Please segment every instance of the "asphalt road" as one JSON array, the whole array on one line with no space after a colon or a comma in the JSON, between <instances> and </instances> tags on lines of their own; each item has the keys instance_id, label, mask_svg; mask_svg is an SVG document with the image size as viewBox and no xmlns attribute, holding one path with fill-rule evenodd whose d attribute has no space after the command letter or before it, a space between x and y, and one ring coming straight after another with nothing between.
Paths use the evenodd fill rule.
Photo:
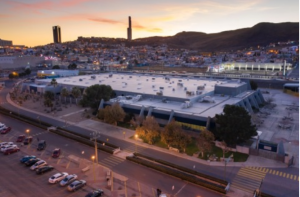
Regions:
<instances>
[{"instance_id":1,"label":"asphalt road","mask_svg":"<svg viewBox=\"0 0 300 197\"><path fill-rule=\"evenodd\" d=\"M0 115L0 120L7 125L9 125L13 128L11 132L4 135L0 135L0 141L14 141L19 134L24 134L26 129L30 130L29 135L34 137L32 145L20 147L23 153L12 154L6 157L4 155L0 155L1 157L8 158L5 162L0 162L0 174L2 169L5 169L5 175L14 177L16 184L5 187L10 184L11 180L0 179L0 191L5 192L9 192L14 195L19 196L24 193L31 193L42 181L47 186L47 180L51 174L55 172L49 172L48 175L41 175L42 178L38 178L38 182L32 181L27 181L25 190L23 187L17 189L16 185L22 185L22 184L26 178L18 178L18 176L27 177L31 180L31 176L29 177L21 171L20 172L16 171L15 167L20 165L18 161L23 154L30 152L35 151L37 143L37 137L40 140L45 139L47 142L47 147L43 156L50 155L54 148L61 148L63 155L75 155L82 158L89 159L94 155L94 148L60 136L14 119ZM163 174L140 165L124 160L116 164L105 164L113 171L154 188L158 187L163 191L170 194L177 194L178 197L187 195L190 196L208 196L213 197L222 196L222 195L205 189L192 184L187 183L173 177L167 176ZM105 152L98 151L99 159L99 164L104 163L113 156ZM53 194L47 187L41 186L36 192L44 196L44 193ZM62 192L62 195L56 194L53 196L66 196L67 192ZM28 169L26 169L26 173L34 174ZM53 159L47 157L50 163ZM34 152L38 156L38 158L40 153ZM50 165L56 166L56 162ZM173 184L175 189L173 191L172 189ZM1 189L1 185L6 186ZM57 190L57 188L53 189L51 185L52 190ZM83 150L85 154L81 154ZM82 190L86 192L90 190Z\"/></svg>"},{"instance_id":2,"label":"asphalt road","mask_svg":"<svg viewBox=\"0 0 300 197\"><path fill-rule=\"evenodd\" d=\"M141 166L131 164L126 161L119 165L113 166L111 169L123 175L150 185L154 187L158 185L164 188L169 194L173 192L170 185L174 185L176 189L184 187L183 188L178 195L179 196L184 193L195 194L190 196L196 196L196 194L200 192L199 188L188 184L183 187L185 183L181 181L176 182L175 179L148 169ZM138 147L138 150L142 153L155 157L159 159L163 159L191 169L196 165L196 170L200 172L220 178L224 178L224 167L215 167L199 164L189 161L151 149L146 149L142 147ZM269 194L283 194L275 196L285 196L284 193L290 193L295 194L299 193L299 186L293 182L290 183L286 178L278 176L273 177L273 174L267 174L264 179L261 189ZM0 93L0 98L4 107L16 112L32 117L36 117L38 116L30 112L16 109L7 103L6 104L4 99L8 91L8 87ZM136 145L134 144L107 136L101 135L105 138L109 138L110 143L120 146L123 149L127 149ZM226 179L230 182L234 179L241 168L237 167L227 167ZM65 123L46 117L41 117L41 120L56 126L63 126ZM71 126L67 128L72 131L89 135L89 131L75 126ZM81 151L78 144L73 144L67 147L76 154L80 155ZM283 168L278 170L293 174L299 174L297 168ZM105 158L105 153L101 153L98 158ZM11 87L13 82L10 82L5 85ZM10 120L12 125L15 125L15 120ZM17 123L21 125L24 123ZM93 150L90 151L92 155Z\"/></svg>"}]
</instances>

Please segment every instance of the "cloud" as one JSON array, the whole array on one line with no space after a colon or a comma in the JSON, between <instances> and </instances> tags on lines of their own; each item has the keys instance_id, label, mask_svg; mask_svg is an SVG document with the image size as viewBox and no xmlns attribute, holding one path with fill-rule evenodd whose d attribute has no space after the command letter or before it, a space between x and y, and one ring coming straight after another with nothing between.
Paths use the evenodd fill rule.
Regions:
<instances>
[{"instance_id":1,"label":"cloud","mask_svg":"<svg viewBox=\"0 0 300 197\"><path fill-rule=\"evenodd\" d=\"M95 0L60 0L56 1L52 0L44 0L37 2L29 3L25 3L17 1L9 0L4 0L7 4L11 6L11 10L14 11L23 11L32 13L41 14L42 12L42 10L58 10L60 9L74 7L85 3L88 2L97 1Z\"/></svg>"},{"instance_id":2,"label":"cloud","mask_svg":"<svg viewBox=\"0 0 300 197\"><path fill-rule=\"evenodd\" d=\"M105 23L114 24L118 24L123 23L123 22L115 20L104 18L88 18L88 20L96 22Z\"/></svg>"},{"instance_id":3,"label":"cloud","mask_svg":"<svg viewBox=\"0 0 300 197\"><path fill-rule=\"evenodd\" d=\"M10 16L7 14L0 14L0 18L8 18Z\"/></svg>"}]
</instances>

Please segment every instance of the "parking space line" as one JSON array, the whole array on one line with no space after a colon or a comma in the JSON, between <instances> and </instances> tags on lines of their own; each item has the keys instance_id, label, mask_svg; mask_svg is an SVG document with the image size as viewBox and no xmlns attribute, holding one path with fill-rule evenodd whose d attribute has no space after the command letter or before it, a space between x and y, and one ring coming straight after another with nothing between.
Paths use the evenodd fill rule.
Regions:
<instances>
[{"instance_id":1,"label":"parking space line","mask_svg":"<svg viewBox=\"0 0 300 197\"><path fill-rule=\"evenodd\" d=\"M59 158L56 164L58 165L60 163L61 159L62 158Z\"/></svg>"},{"instance_id":2,"label":"parking space line","mask_svg":"<svg viewBox=\"0 0 300 197\"><path fill-rule=\"evenodd\" d=\"M68 169L70 164L70 161L68 161L68 163L66 167L66 169Z\"/></svg>"},{"instance_id":3,"label":"parking space line","mask_svg":"<svg viewBox=\"0 0 300 197\"><path fill-rule=\"evenodd\" d=\"M125 191L125 197L127 197L127 184L126 183L128 182L124 181Z\"/></svg>"},{"instance_id":4,"label":"parking space line","mask_svg":"<svg viewBox=\"0 0 300 197\"><path fill-rule=\"evenodd\" d=\"M113 172L111 170L111 178L112 176L111 185L111 191L113 191L113 180L114 176L113 178Z\"/></svg>"},{"instance_id":5,"label":"parking space line","mask_svg":"<svg viewBox=\"0 0 300 197\"><path fill-rule=\"evenodd\" d=\"M138 184L139 196L141 197L141 191L139 182L136 184Z\"/></svg>"},{"instance_id":6,"label":"parking space line","mask_svg":"<svg viewBox=\"0 0 300 197\"><path fill-rule=\"evenodd\" d=\"M152 187L153 197L157 197L154 187L153 189Z\"/></svg>"}]
</instances>

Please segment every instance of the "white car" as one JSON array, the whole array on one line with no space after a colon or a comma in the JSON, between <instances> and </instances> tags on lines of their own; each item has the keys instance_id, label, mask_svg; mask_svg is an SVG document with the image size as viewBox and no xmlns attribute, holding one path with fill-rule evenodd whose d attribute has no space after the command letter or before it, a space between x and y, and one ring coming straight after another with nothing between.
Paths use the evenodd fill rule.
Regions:
<instances>
[{"instance_id":1,"label":"white car","mask_svg":"<svg viewBox=\"0 0 300 197\"><path fill-rule=\"evenodd\" d=\"M12 142L1 142L0 144L0 148L1 148L7 145L14 145L14 143Z\"/></svg>"},{"instance_id":2,"label":"white car","mask_svg":"<svg viewBox=\"0 0 300 197\"><path fill-rule=\"evenodd\" d=\"M68 177L68 173L64 172L60 173L57 173L50 177L49 179L49 183L56 183L60 181L66 177L67 175Z\"/></svg>"},{"instance_id":3,"label":"white car","mask_svg":"<svg viewBox=\"0 0 300 197\"><path fill-rule=\"evenodd\" d=\"M4 152L8 149L17 148L17 145L6 145L2 147L1 148L1 152Z\"/></svg>"},{"instance_id":4,"label":"white car","mask_svg":"<svg viewBox=\"0 0 300 197\"><path fill-rule=\"evenodd\" d=\"M0 124L0 130L2 130L6 128L6 125L1 123Z\"/></svg>"},{"instance_id":5,"label":"white car","mask_svg":"<svg viewBox=\"0 0 300 197\"><path fill-rule=\"evenodd\" d=\"M42 160L40 161L39 161L30 167L31 170L35 170L43 166L47 165L46 161Z\"/></svg>"}]
</instances>

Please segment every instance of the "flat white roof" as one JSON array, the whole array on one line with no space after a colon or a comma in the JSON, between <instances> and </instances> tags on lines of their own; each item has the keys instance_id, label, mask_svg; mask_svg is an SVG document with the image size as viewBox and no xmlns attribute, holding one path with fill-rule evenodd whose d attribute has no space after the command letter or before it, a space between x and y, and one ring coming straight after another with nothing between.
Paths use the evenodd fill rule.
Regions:
<instances>
[{"instance_id":1,"label":"flat white roof","mask_svg":"<svg viewBox=\"0 0 300 197\"><path fill-rule=\"evenodd\" d=\"M198 86L205 86L204 90L199 90L204 94L209 92L213 92L216 84L221 84L222 80L215 80L195 78L167 76L170 80L165 79L166 76L158 75L152 75L130 74L113 74L111 78L109 72L104 74L92 75L75 76L60 78L55 79L59 84L71 86L88 87L97 84L101 84L110 85L114 91L120 91L129 92L133 94L143 94L156 95L157 92L161 91L163 92L163 96L168 97L179 98L188 100L197 96L196 93ZM230 83L223 83L222 86L232 87L242 85L242 83L235 82L231 81ZM188 96L185 91L190 91L194 92L194 95ZM40 81L50 82L52 79L41 79ZM91 76L95 76L95 79L92 79ZM182 83L182 86L178 85L178 83Z\"/></svg>"}]
</instances>

